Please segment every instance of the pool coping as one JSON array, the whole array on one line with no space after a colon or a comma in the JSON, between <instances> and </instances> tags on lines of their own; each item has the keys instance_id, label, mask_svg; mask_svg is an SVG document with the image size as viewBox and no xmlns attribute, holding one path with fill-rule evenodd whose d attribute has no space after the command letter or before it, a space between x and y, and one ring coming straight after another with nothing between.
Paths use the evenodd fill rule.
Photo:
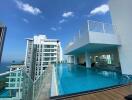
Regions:
<instances>
[{"instance_id":1,"label":"pool coping","mask_svg":"<svg viewBox=\"0 0 132 100\"><path fill-rule=\"evenodd\" d=\"M63 95L55 96L50 97L51 100L60 100L73 97L80 96L84 95L89 94L100 92L103 92L104 91L113 89L126 86L131 85L132 85L132 82L129 82L131 83L117 85L112 86L98 89L91 90L80 92L68 94Z\"/></svg>"}]
</instances>

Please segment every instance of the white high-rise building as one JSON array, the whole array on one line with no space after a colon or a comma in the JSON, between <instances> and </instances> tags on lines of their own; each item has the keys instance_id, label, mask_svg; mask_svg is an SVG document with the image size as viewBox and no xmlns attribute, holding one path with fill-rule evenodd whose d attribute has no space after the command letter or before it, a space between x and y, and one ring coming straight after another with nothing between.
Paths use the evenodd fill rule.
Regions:
<instances>
[{"instance_id":1,"label":"white high-rise building","mask_svg":"<svg viewBox=\"0 0 132 100\"><path fill-rule=\"evenodd\" d=\"M47 66L48 68L48 64L54 64L62 61L62 52L61 43L56 39L47 39L46 35L37 35L39 36L35 36L32 38L28 38L27 40L27 44L26 53L25 60L26 72L27 72L29 76L31 76L32 79L35 80L40 76L45 69Z\"/></svg>"}]
</instances>

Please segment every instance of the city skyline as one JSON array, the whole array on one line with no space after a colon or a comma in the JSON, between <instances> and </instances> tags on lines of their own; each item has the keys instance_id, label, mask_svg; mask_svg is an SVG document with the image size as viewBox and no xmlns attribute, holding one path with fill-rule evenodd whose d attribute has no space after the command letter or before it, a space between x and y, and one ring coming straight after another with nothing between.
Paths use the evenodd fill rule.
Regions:
<instances>
[{"instance_id":1,"label":"city skyline","mask_svg":"<svg viewBox=\"0 0 132 100\"><path fill-rule=\"evenodd\" d=\"M71 0L65 1L58 0L54 1L49 0L47 1L43 1L39 0L35 1L31 0L15 0L9 1L11 0L4 0L6 1L1 1L0 8L0 19L7 27L7 33L4 46L3 53L2 62L8 61L12 61L13 60L20 61L24 60L25 55L26 41L25 39L32 36L40 34L45 34L47 37L52 39L56 38L60 40L61 41L63 50L64 50L64 48L76 33L77 33L84 22L85 21L89 19L92 20L102 21L104 22L111 23L110 14L109 9L107 3L109 1L103 0L99 1L91 0L85 0L83 3L81 0L77 1L76 0L70 1ZM8 2L8 6L7 7L3 6Z\"/></svg>"}]
</instances>

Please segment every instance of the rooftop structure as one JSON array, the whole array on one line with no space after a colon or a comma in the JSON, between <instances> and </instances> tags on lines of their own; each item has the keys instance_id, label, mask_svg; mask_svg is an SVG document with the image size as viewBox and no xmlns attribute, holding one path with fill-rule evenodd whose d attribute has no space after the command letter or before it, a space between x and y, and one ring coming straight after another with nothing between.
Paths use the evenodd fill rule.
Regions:
<instances>
[{"instance_id":1,"label":"rooftop structure","mask_svg":"<svg viewBox=\"0 0 132 100\"><path fill-rule=\"evenodd\" d=\"M113 66L117 66L114 68L119 69L120 65L119 62L119 58L118 49L121 45L120 39L118 35L119 34L116 34L117 31L115 26L111 24L104 23L90 20L88 20L82 27L79 31L79 32L69 44L66 48L65 50L65 54L68 55L68 62L76 64L79 64L84 65L89 68L90 68L92 64L92 66L105 66L109 65L112 69Z\"/></svg>"}]
</instances>

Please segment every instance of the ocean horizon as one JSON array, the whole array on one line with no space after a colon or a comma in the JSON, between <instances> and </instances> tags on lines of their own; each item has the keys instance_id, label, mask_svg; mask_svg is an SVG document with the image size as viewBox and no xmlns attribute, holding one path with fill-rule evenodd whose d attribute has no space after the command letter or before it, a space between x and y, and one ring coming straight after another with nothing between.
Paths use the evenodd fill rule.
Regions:
<instances>
[{"instance_id":1,"label":"ocean horizon","mask_svg":"<svg viewBox=\"0 0 132 100\"><path fill-rule=\"evenodd\" d=\"M2 62L0 65L0 73L5 73L3 72L9 71L9 66L12 64L8 62Z\"/></svg>"}]
</instances>

